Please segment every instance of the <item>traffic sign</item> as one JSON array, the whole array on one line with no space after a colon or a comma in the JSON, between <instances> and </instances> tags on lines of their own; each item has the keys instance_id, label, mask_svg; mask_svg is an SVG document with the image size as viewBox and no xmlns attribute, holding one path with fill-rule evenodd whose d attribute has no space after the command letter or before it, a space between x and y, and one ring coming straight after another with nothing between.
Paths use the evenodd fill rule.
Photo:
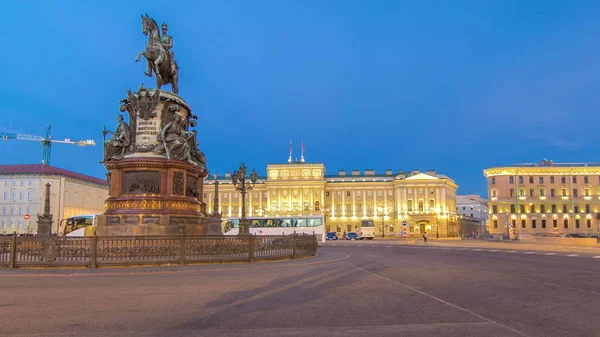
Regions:
<instances>
[{"instance_id":1,"label":"traffic sign","mask_svg":"<svg viewBox=\"0 0 600 337\"><path fill-rule=\"evenodd\" d=\"M406 220L403 220L402 222L402 226L405 227L407 226L407 224Z\"/></svg>"},{"instance_id":2,"label":"traffic sign","mask_svg":"<svg viewBox=\"0 0 600 337\"><path fill-rule=\"evenodd\" d=\"M25 220L29 220L30 218L29 214L25 214L24 217Z\"/></svg>"}]
</instances>

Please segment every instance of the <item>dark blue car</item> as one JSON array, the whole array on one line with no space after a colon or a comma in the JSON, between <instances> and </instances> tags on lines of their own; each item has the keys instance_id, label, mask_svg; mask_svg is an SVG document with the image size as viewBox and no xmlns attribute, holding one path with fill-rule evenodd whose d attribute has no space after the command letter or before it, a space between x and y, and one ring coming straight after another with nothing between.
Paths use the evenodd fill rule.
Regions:
<instances>
[{"instance_id":1,"label":"dark blue car","mask_svg":"<svg viewBox=\"0 0 600 337\"><path fill-rule=\"evenodd\" d=\"M336 232L327 232L326 235L326 240L337 240L338 238L338 236Z\"/></svg>"},{"instance_id":2,"label":"dark blue car","mask_svg":"<svg viewBox=\"0 0 600 337\"><path fill-rule=\"evenodd\" d=\"M348 240L357 240L358 238L358 234L355 232L348 232L347 234L346 232L345 239Z\"/></svg>"}]
</instances>

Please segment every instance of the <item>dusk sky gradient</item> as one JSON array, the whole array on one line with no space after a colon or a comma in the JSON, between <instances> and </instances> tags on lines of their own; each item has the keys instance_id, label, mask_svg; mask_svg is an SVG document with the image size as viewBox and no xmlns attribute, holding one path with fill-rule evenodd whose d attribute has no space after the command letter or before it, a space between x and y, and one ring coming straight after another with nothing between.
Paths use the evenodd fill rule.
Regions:
<instances>
[{"instance_id":1,"label":"dusk sky gradient","mask_svg":"<svg viewBox=\"0 0 600 337\"><path fill-rule=\"evenodd\" d=\"M135 63L134 58L145 46L140 14L147 13L159 23L166 22L174 39L174 51L180 67L180 95L199 117L198 131L201 149L206 153L210 173L232 171L243 161L264 176L267 164L287 161L289 140L294 143L294 157L300 158L300 141L304 139L307 162L325 163L327 175L343 170L435 169L457 181L460 194L478 193L487 197L483 168L549 159L559 162L598 162L600 90L600 1L333 1L249 0L231 1L3 1L2 51L5 59L0 86L0 129L43 135L42 125L51 123L53 138L95 139L97 147L54 144L51 165L103 178L101 129L104 125L114 131L120 101L129 89L136 90L141 83L154 88L154 79L144 76L145 62ZM0 164L41 162L41 144L34 142L12 140L0 142Z\"/></svg>"}]
</instances>

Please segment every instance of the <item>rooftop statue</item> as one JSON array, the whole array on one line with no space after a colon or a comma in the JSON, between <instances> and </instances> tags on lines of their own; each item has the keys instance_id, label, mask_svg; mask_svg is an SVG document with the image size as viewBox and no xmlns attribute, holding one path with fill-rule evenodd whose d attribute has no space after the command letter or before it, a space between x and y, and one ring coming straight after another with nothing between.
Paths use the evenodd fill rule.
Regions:
<instances>
[{"instance_id":1,"label":"rooftop statue","mask_svg":"<svg viewBox=\"0 0 600 337\"><path fill-rule=\"evenodd\" d=\"M138 54L135 60L137 63L143 55L147 61L147 69L145 74L151 77L153 71L156 76L156 85L159 90L163 84L171 83L173 93L178 94L178 66L174 58L174 53L170 50L173 46L173 38L167 34L168 27L166 23L162 23L162 36L155 20L146 16L141 15L142 20L143 34L149 37L145 49Z\"/></svg>"}]
</instances>

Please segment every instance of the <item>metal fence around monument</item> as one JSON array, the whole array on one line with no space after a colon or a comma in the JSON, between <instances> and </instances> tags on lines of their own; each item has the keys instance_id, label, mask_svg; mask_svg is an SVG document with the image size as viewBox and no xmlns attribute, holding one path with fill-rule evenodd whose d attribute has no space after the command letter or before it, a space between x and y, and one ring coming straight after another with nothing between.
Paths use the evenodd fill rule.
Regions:
<instances>
[{"instance_id":1,"label":"metal fence around monument","mask_svg":"<svg viewBox=\"0 0 600 337\"><path fill-rule=\"evenodd\" d=\"M313 235L263 236L193 236L178 235L174 236L103 237L45 237L23 236L0 236L0 267L88 267L138 265L180 264L222 262L239 262L263 260L294 259L300 257L314 256L317 252L317 237Z\"/></svg>"}]
</instances>

